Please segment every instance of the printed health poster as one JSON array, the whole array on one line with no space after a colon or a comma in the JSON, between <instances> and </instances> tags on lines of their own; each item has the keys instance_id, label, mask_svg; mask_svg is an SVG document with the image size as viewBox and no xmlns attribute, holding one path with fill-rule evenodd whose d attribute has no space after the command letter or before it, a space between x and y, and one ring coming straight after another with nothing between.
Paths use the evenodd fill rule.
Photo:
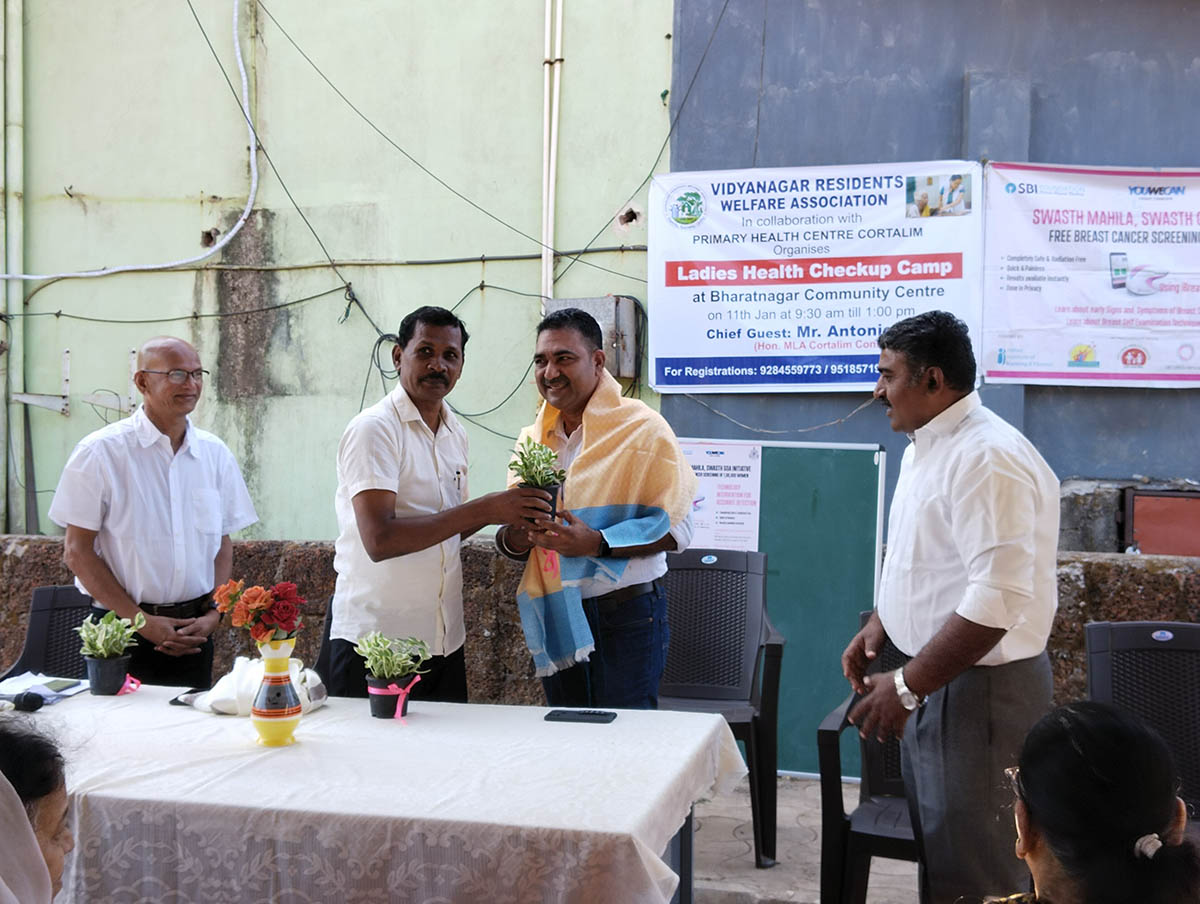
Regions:
<instances>
[{"instance_id":1,"label":"printed health poster","mask_svg":"<svg viewBox=\"0 0 1200 904\"><path fill-rule=\"evenodd\" d=\"M754 443L688 439L680 438L680 445L697 478L696 498L693 503L693 534L690 547L758 551L761 498L762 445Z\"/></svg>"},{"instance_id":2,"label":"printed health poster","mask_svg":"<svg viewBox=\"0 0 1200 904\"><path fill-rule=\"evenodd\" d=\"M964 319L976 337L980 328L982 259L982 174L979 164L963 160L914 163L673 173L655 177L650 188L648 261L651 383L658 392L753 392L862 391L875 385L879 333L896 321L927 310L944 309Z\"/></svg>"},{"instance_id":3,"label":"printed health poster","mask_svg":"<svg viewBox=\"0 0 1200 904\"><path fill-rule=\"evenodd\" d=\"M984 355L981 364L988 382L1172 388L1200 385L1200 170L1090 168L1027 164L991 163L986 176L987 237L984 294Z\"/></svg>"}]
</instances>

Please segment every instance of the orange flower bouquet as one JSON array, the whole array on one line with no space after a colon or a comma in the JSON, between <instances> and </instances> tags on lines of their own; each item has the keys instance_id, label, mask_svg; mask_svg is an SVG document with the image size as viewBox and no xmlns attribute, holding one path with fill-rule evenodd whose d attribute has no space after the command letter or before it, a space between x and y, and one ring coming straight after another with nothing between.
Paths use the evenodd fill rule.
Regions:
<instances>
[{"instance_id":1,"label":"orange flower bouquet","mask_svg":"<svg viewBox=\"0 0 1200 904\"><path fill-rule=\"evenodd\" d=\"M218 605L218 611L223 614L230 612L233 626L248 628L252 638L259 643L294 638L303 624L300 608L307 600L298 596L296 583L281 582L268 589L256 585L244 589L244 581L230 580L215 591L213 597Z\"/></svg>"}]
</instances>

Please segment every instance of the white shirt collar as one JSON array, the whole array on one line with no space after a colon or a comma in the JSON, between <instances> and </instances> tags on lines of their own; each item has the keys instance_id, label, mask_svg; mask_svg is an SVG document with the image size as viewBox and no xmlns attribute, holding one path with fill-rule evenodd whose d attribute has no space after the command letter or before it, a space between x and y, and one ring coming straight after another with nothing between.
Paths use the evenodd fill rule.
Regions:
<instances>
[{"instance_id":1,"label":"white shirt collar","mask_svg":"<svg viewBox=\"0 0 1200 904\"><path fill-rule=\"evenodd\" d=\"M406 391L402 384L398 384L388 395L398 418L403 422L408 422L416 420L424 420L421 413ZM453 432L462 432L462 427L444 399L441 405L441 424Z\"/></svg>"},{"instance_id":2,"label":"white shirt collar","mask_svg":"<svg viewBox=\"0 0 1200 904\"><path fill-rule=\"evenodd\" d=\"M977 391L973 391L947 407L925 424L917 429L910 437L915 446L915 453L919 454L933 445L939 437L952 435L968 416L981 407L981 401Z\"/></svg>"},{"instance_id":3,"label":"white shirt collar","mask_svg":"<svg viewBox=\"0 0 1200 904\"><path fill-rule=\"evenodd\" d=\"M140 405L131 417L139 445L143 448L149 447L165 439L170 442L169 438L158 429L144 412L144 405ZM198 457L198 451L193 447L194 432L190 417L186 417L187 428L179 452L186 452L194 457Z\"/></svg>"}]
</instances>

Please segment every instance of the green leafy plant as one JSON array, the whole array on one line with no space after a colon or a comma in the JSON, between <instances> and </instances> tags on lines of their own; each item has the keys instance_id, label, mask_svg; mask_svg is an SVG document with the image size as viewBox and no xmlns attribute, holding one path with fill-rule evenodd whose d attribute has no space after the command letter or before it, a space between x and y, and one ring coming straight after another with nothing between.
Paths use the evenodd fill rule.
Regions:
<instances>
[{"instance_id":1,"label":"green leafy plant","mask_svg":"<svg viewBox=\"0 0 1200 904\"><path fill-rule=\"evenodd\" d=\"M355 647L355 651L366 660L366 669L376 679L393 679L415 674L423 674L421 667L431 656L428 645L417 637L389 638L378 631L363 636Z\"/></svg>"},{"instance_id":2,"label":"green leafy plant","mask_svg":"<svg viewBox=\"0 0 1200 904\"><path fill-rule=\"evenodd\" d=\"M555 453L548 447L527 436L522 444L517 447L513 459L508 466L520 479L523 485L536 488L543 488L561 485L565 481L566 473L556 467L558 463Z\"/></svg>"},{"instance_id":3,"label":"green leafy plant","mask_svg":"<svg viewBox=\"0 0 1200 904\"><path fill-rule=\"evenodd\" d=\"M74 629L80 636L82 643L80 654L87 657L102 659L109 659L122 656L127 648L136 645L134 634L146 625L145 615L139 611L134 620L118 617L116 612L110 610L97 621L90 614L81 625Z\"/></svg>"}]
</instances>

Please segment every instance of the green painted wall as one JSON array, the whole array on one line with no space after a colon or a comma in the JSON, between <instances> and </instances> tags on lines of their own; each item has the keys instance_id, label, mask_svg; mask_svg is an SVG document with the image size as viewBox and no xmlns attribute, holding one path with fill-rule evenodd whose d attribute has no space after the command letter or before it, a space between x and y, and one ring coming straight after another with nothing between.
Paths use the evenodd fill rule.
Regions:
<instances>
[{"instance_id":1,"label":"green painted wall","mask_svg":"<svg viewBox=\"0 0 1200 904\"><path fill-rule=\"evenodd\" d=\"M24 314L7 325L9 391L56 393L60 386L62 349L71 349L70 415L31 408L30 424L41 531L58 532L45 516L54 485L74 442L103 423L82 396L104 390L128 393L128 352L149 336L169 332L192 340L213 372L194 420L224 438L241 463L262 520L245 537L333 538L334 451L344 425L359 409L375 331L357 308L340 324L346 304L340 292L272 312L164 322L165 318L233 312L275 305L336 288L340 283L261 152L261 187L251 223L219 256L189 270L24 284ZM249 181L245 123L186 3L24 0L23 67L6 62L6 82L22 78L24 128L5 131L24 154L23 208L8 206L7 217L23 216L25 272L44 273L180 259L200 252L202 231L230 228L245 202ZM457 199L378 136L324 83L254 0L241 10L241 31L259 136L282 178L369 314L388 333L418 304L455 305L471 330L465 373L450 402L467 413L490 410L523 380L539 315L539 261L478 261L478 257L538 253L539 246ZM540 235L542 150L544 5L536 0L476 0L454 3L274 1L269 11L338 88L399 145L458 190L531 237ZM671 79L670 0L590 0L565 5L555 247L580 248L602 230L596 245L645 244L644 226L620 233L605 224L650 172L670 125L661 95ZM501 488L510 441L483 428L511 435L532 418L537 392L527 379L507 403L470 425L472 492ZM584 258L615 273L576 263L560 280L556 296L644 295L645 255L614 251ZM229 0L192 0L197 13L235 87L237 82ZM24 529L22 406L9 402L9 529ZM51 312L152 323L116 324L47 316ZM407 266L404 261L473 257L470 263ZM367 405L383 393L377 373L365 388ZM490 288L472 292L482 281L535 297Z\"/></svg>"}]
</instances>

